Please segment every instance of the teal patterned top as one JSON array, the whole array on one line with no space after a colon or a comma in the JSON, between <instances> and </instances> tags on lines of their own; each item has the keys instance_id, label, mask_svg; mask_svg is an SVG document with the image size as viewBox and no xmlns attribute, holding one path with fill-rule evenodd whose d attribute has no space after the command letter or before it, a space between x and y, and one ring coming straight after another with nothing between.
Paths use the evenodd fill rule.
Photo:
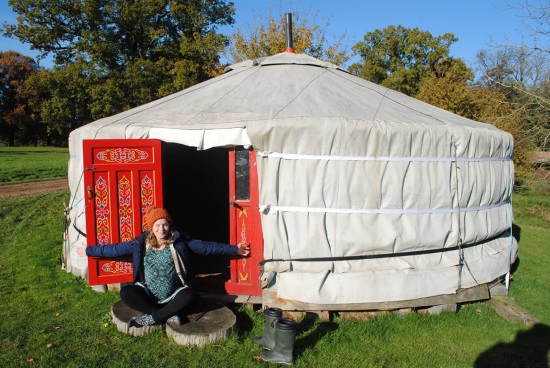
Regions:
<instances>
[{"instance_id":1,"label":"teal patterned top","mask_svg":"<svg viewBox=\"0 0 550 368\"><path fill-rule=\"evenodd\" d=\"M144 259L145 280L150 291L157 300L158 304L169 298L181 285L181 282L176 272L169 245L166 245L163 249L159 250L148 248Z\"/></svg>"}]
</instances>

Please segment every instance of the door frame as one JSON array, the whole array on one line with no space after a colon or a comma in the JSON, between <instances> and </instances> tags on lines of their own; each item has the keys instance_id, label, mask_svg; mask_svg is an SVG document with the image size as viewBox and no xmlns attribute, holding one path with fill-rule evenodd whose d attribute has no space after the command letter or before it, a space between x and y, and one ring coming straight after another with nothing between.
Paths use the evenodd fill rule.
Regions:
<instances>
[{"instance_id":1,"label":"door frame","mask_svg":"<svg viewBox=\"0 0 550 368\"><path fill-rule=\"evenodd\" d=\"M249 169L248 175L249 195L248 200L237 197L237 160L236 147L229 151L229 191L230 231L230 240L233 245L243 242L250 246L250 257L230 260L230 279L225 285L227 293L242 295L261 296L261 285L260 278L261 270L260 263L263 258L263 237L259 209L259 186L256 157L256 152L252 149L240 151L248 151Z\"/></svg>"}]
</instances>

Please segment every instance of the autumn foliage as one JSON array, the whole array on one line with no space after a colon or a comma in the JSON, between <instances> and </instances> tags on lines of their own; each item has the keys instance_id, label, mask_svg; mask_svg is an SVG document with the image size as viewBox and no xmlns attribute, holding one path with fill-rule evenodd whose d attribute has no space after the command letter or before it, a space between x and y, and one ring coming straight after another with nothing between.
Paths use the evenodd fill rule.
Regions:
<instances>
[{"instance_id":1,"label":"autumn foliage","mask_svg":"<svg viewBox=\"0 0 550 368\"><path fill-rule=\"evenodd\" d=\"M512 104L506 102L506 96L495 89L477 86L471 83L473 79L473 74L466 66L463 61L449 59L439 63L435 68L435 72L423 80L419 86L419 92L415 97L425 102L473 120L493 125L512 134L515 143L514 160L518 177L524 177L529 163L528 154L530 146L529 142L526 138L524 128L521 121Z\"/></svg>"},{"instance_id":2,"label":"autumn foliage","mask_svg":"<svg viewBox=\"0 0 550 368\"><path fill-rule=\"evenodd\" d=\"M256 18L254 24L247 29L240 27L231 35L231 43L227 50L227 58L232 62L238 62L277 54L286 51L286 14L281 10L275 13L272 7L267 18L261 17ZM302 13L296 12L292 13L292 27L293 49L295 53L303 53L325 61L331 62L337 65L344 65L350 57L345 44L345 33L332 39L327 38L327 30L330 25L330 19L320 18L315 11L311 10Z\"/></svg>"}]
</instances>

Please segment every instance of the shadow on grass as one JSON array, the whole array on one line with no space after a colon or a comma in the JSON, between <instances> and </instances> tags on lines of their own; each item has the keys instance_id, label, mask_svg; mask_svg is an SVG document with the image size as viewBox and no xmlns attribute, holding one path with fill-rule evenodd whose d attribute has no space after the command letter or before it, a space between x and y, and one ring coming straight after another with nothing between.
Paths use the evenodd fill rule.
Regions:
<instances>
[{"instance_id":1,"label":"shadow on grass","mask_svg":"<svg viewBox=\"0 0 550 368\"><path fill-rule=\"evenodd\" d=\"M238 335L239 340L242 341L247 338L248 335L252 330L254 326L254 322L245 312L241 311L234 305L226 305L235 313L237 320L237 327L236 331Z\"/></svg>"},{"instance_id":2,"label":"shadow on grass","mask_svg":"<svg viewBox=\"0 0 550 368\"><path fill-rule=\"evenodd\" d=\"M296 341L295 348L295 354L296 358L302 354L306 350L311 348L324 336L329 333L338 329L339 325L331 321L323 322L316 325L315 323L318 317L315 313L306 313L305 318L300 323L296 332L296 335L302 336Z\"/></svg>"},{"instance_id":3,"label":"shadow on grass","mask_svg":"<svg viewBox=\"0 0 550 368\"><path fill-rule=\"evenodd\" d=\"M510 343L499 343L482 353L476 360L474 364L474 368L489 368L487 367L510 368L524 367L533 368L545 368L549 367L548 354L550 350L550 326L542 324L537 324L525 331L521 331L517 333L515 340Z\"/></svg>"},{"instance_id":4,"label":"shadow on grass","mask_svg":"<svg viewBox=\"0 0 550 368\"><path fill-rule=\"evenodd\" d=\"M518 244L518 249L520 245L521 231L521 227L515 224L512 224L512 235L516 240ZM520 259L519 254L516 259L512 265L511 266L510 270L511 274L515 273L519 267L520 261Z\"/></svg>"},{"instance_id":5,"label":"shadow on grass","mask_svg":"<svg viewBox=\"0 0 550 368\"><path fill-rule=\"evenodd\" d=\"M520 243L521 233L521 227L515 224L512 224L512 235L516 240L518 243L518 244Z\"/></svg>"}]
</instances>

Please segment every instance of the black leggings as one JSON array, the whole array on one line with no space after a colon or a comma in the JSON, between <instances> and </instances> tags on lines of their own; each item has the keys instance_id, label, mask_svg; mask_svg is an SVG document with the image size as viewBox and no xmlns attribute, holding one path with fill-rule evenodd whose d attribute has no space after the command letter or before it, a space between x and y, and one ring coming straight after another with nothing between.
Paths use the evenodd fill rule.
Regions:
<instances>
[{"instance_id":1,"label":"black leggings","mask_svg":"<svg viewBox=\"0 0 550 368\"><path fill-rule=\"evenodd\" d=\"M195 292L189 287L180 290L171 300L164 304L156 304L147 294L143 287L136 285L127 285L121 289L120 294L122 301L128 306L133 309L143 313L152 315L155 320L159 322L165 321L169 318L181 312L184 308L188 306L195 300L196 296Z\"/></svg>"}]
</instances>

